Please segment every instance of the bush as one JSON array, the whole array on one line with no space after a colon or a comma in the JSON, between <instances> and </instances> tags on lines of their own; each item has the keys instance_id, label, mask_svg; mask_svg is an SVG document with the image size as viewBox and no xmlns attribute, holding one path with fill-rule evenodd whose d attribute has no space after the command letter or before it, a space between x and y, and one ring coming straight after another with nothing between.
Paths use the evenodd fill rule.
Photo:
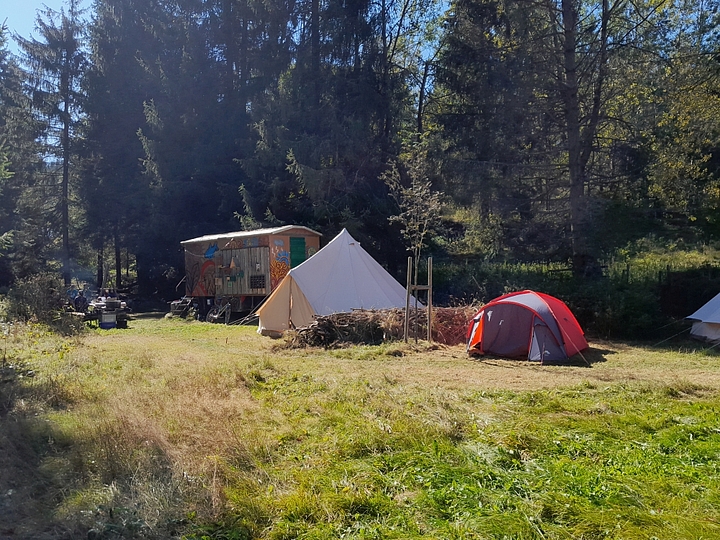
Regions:
<instances>
[{"instance_id":1,"label":"bush","mask_svg":"<svg viewBox=\"0 0 720 540\"><path fill-rule=\"evenodd\" d=\"M46 273L42 273L19 281L8 291L5 310L7 319L26 322L35 322L44 324L56 331L66 334L74 334L80 332L84 327L83 321L65 310L67 302L62 282L57 275Z\"/></svg>"},{"instance_id":2,"label":"bush","mask_svg":"<svg viewBox=\"0 0 720 540\"><path fill-rule=\"evenodd\" d=\"M576 316L581 326L589 335L617 339L653 339L661 335L660 329L668 323L670 313L663 312L661 298L661 284L655 279L641 279L630 281L625 276L614 272L602 277L582 278L573 277L567 266L558 264L496 263L484 261L476 263L437 265L434 275L435 302L439 305L451 305L459 303L469 305L487 302L503 294L525 289L534 290L555 296L565 302Z\"/></svg>"},{"instance_id":3,"label":"bush","mask_svg":"<svg viewBox=\"0 0 720 540\"><path fill-rule=\"evenodd\" d=\"M594 280L575 279L558 287L552 287L552 283L548 283L547 292L560 298L567 303L586 332L599 337L621 339L649 339L659 337L658 331L668 323L668 318L662 313L658 288L650 283L636 283L628 284L607 277Z\"/></svg>"}]
</instances>

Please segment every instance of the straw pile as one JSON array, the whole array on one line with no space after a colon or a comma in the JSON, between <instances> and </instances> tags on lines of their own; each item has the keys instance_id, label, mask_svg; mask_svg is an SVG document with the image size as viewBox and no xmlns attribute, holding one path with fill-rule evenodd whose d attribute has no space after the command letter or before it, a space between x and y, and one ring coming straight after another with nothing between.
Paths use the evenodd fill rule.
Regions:
<instances>
[{"instance_id":1,"label":"straw pile","mask_svg":"<svg viewBox=\"0 0 720 540\"><path fill-rule=\"evenodd\" d=\"M478 309L469 306L459 307L433 308L432 340L436 343L447 345L456 345L465 343L468 325L470 320ZM423 309L411 309L409 327L409 339L425 340L427 336L427 311ZM404 338L404 310L398 309L386 311L385 330L392 338L400 340Z\"/></svg>"},{"instance_id":2,"label":"straw pile","mask_svg":"<svg viewBox=\"0 0 720 540\"><path fill-rule=\"evenodd\" d=\"M325 316L319 316L309 325L298 329L291 337L289 345L297 347L333 347L344 343L367 344L378 344L384 341L402 340L404 336L404 309L392 309L390 310L356 310L350 313L341 313ZM470 306L453 308L433 308L433 342L448 345L457 345L465 342L468 323L476 310ZM423 309L411 309L408 340L425 340L427 336L427 311Z\"/></svg>"},{"instance_id":3,"label":"straw pile","mask_svg":"<svg viewBox=\"0 0 720 540\"><path fill-rule=\"evenodd\" d=\"M445 308L438 308L433 310L433 340L438 343L449 345L465 344L467 339L467 334L469 322L478 310L478 307L464 306L463 307Z\"/></svg>"}]
</instances>

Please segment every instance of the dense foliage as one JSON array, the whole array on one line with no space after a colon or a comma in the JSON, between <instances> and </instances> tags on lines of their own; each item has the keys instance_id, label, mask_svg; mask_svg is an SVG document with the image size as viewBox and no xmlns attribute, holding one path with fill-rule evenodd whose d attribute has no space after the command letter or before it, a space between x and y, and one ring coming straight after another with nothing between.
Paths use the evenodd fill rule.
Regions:
<instances>
[{"instance_id":1,"label":"dense foliage","mask_svg":"<svg viewBox=\"0 0 720 540\"><path fill-rule=\"evenodd\" d=\"M179 241L204 234L293 222L332 235L344 226L393 273L402 277L405 246L418 254L418 244L404 246L402 217L431 202L433 212L442 208L442 223L424 232L420 246L447 262L500 260L566 265L578 279L598 276L618 251L651 233L660 238L690 242L719 240L717 210L720 200L717 2L676 1L571 0L543 3L532 0L392 0L351 2L222 0L95 0L91 6L72 0L60 11L39 12L37 39L0 33L0 288L40 271L61 271L67 285L75 278L172 297L183 272ZM402 190L417 192L417 209L397 206ZM11 53L11 38L21 53Z\"/></svg>"}]
</instances>

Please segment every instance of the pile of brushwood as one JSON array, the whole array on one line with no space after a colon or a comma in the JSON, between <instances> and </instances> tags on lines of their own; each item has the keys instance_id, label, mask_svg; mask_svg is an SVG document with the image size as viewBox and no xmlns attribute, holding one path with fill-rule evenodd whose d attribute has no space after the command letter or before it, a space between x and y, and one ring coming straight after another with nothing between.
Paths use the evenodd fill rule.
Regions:
<instances>
[{"instance_id":1,"label":"pile of brushwood","mask_svg":"<svg viewBox=\"0 0 720 540\"><path fill-rule=\"evenodd\" d=\"M404 336L405 318L405 311L401 309L387 310L355 310L349 313L339 313L326 316L316 316L315 320L307 326L299 328L290 336L289 345L293 347L332 347L350 343L359 344L379 344L385 341L403 340ZM456 308L434 308L432 314L432 334L433 342L448 345L457 345L465 342L468 324L476 309L471 307L458 307ZM427 309L410 309L408 340L425 340L427 336Z\"/></svg>"}]
</instances>

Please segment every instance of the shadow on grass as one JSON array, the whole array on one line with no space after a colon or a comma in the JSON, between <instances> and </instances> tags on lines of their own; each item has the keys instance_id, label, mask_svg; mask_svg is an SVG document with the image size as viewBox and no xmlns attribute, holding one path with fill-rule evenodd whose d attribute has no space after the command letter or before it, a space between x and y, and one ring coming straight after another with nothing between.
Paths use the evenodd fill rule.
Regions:
<instances>
[{"instance_id":1,"label":"shadow on grass","mask_svg":"<svg viewBox=\"0 0 720 540\"><path fill-rule=\"evenodd\" d=\"M42 470L43 456L53 454L50 429L47 423L36 415L17 407L29 397L21 381L26 377L31 377L33 373L20 366L5 361L0 368L0 461L0 538L27 539L66 538L61 533L68 533L67 529L53 518L54 502L49 495L53 483Z\"/></svg>"},{"instance_id":2,"label":"shadow on grass","mask_svg":"<svg viewBox=\"0 0 720 540\"><path fill-rule=\"evenodd\" d=\"M150 311L146 312L133 312L130 316L130 320L137 319L142 319L146 320L151 319L162 319L166 316L168 312L158 311Z\"/></svg>"},{"instance_id":3,"label":"shadow on grass","mask_svg":"<svg viewBox=\"0 0 720 540\"><path fill-rule=\"evenodd\" d=\"M603 349L595 347L591 347L565 360L539 362L520 358L508 358L490 355L483 355L471 354L470 356L473 360L486 363L492 361L495 365L502 366L504 361L506 367L514 367L516 362L522 362L530 364L550 366L560 366L583 367L589 368L598 363L607 362L606 355L616 354L616 352L608 349Z\"/></svg>"},{"instance_id":4,"label":"shadow on grass","mask_svg":"<svg viewBox=\"0 0 720 540\"><path fill-rule=\"evenodd\" d=\"M671 352L676 352L688 354L704 354L710 356L720 356L720 343L714 343L711 341L689 337L687 334L680 337L676 337L657 343L651 345L653 349Z\"/></svg>"},{"instance_id":5,"label":"shadow on grass","mask_svg":"<svg viewBox=\"0 0 720 540\"><path fill-rule=\"evenodd\" d=\"M569 365L576 365L584 367L591 367L593 364L606 362L608 355L618 354L616 351L590 346L589 348L574 356L570 360Z\"/></svg>"},{"instance_id":6,"label":"shadow on grass","mask_svg":"<svg viewBox=\"0 0 720 540\"><path fill-rule=\"evenodd\" d=\"M0 540L74 540L82 538L110 539L139 538L154 540L180 537L178 531L188 524L176 515L184 513L182 509L166 508L161 515L156 507L147 513L157 521L149 524L144 521L141 504L134 502L146 497L150 501L155 493L172 494L172 460L162 447L145 434L127 430L125 423L108 421L96 435L100 442L92 446L90 453L85 455L88 432L62 432L46 415L49 410L58 411L67 407L69 395L64 387L49 378L47 382L37 381L34 371L18 363L4 361L0 366ZM71 505L80 501L74 493L96 493L97 479L101 479L104 486L114 486L112 494L96 503L87 501L61 518L57 512L68 500ZM144 486L153 481L138 498L129 486ZM89 455L103 455L96 466ZM153 471L145 475L137 474L140 470Z\"/></svg>"}]
</instances>

